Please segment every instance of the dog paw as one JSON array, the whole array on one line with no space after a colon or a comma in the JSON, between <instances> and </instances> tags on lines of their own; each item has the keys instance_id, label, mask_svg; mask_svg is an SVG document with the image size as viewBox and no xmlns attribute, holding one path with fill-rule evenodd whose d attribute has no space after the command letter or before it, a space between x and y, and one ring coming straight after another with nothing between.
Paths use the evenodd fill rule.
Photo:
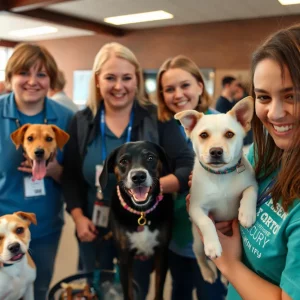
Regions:
<instances>
[{"instance_id":1,"label":"dog paw","mask_svg":"<svg viewBox=\"0 0 300 300\"><path fill-rule=\"evenodd\" d=\"M255 222L256 218L256 211L252 212L245 212L241 209L240 208L238 218L240 223L243 227L248 228L252 226Z\"/></svg>"},{"instance_id":2,"label":"dog paw","mask_svg":"<svg viewBox=\"0 0 300 300\"><path fill-rule=\"evenodd\" d=\"M204 247L206 256L207 256L212 259L214 259L221 256L222 250L222 249L221 245L219 241L214 241L216 242L208 242L204 243Z\"/></svg>"},{"instance_id":3,"label":"dog paw","mask_svg":"<svg viewBox=\"0 0 300 300\"><path fill-rule=\"evenodd\" d=\"M212 284L216 281L217 277L216 271L215 273L212 269L208 268L203 268L202 270L201 268L201 273L204 280L209 283Z\"/></svg>"}]
</instances>

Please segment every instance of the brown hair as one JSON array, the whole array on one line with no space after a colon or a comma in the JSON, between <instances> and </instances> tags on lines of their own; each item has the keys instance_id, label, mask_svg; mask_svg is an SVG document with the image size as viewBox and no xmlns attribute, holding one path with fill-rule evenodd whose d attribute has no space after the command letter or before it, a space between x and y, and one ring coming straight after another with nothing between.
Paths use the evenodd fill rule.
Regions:
<instances>
[{"instance_id":1,"label":"brown hair","mask_svg":"<svg viewBox=\"0 0 300 300\"><path fill-rule=\"evenodd\" d=\"M137 80L137 89L136 98L140 105L145 105L150 103L144 96L144 83L142 70L140 65L136 57L132 51L126 47L118 43L114 42L104 45L99 51L96 56L94 61L90 83L89 95L88 96L87 105L92 111L94 116L95 116L100 105L101 101L104 101L99 93L99 89L96 85L96 75L100 73L103 65L107 60L113 56L125 59L135 67Z\"/></svg>"},{"instance_id":2,"label":"brown hair","mask_svg":"<svg viewBox=\"0 0 300 300\"><path fill-rule=\"evenodd\" d=\"M299 126L300 116L299 109L300 93L300 26L298 25L277 32L268 38L256 51L252 56L251 73L252 78L251 95L255 97L253 82L254 73L258 63L265 59L271 59L278 63L281 69L282 75L284 77L284 67L286 66L291 76L295 92L294 105L294 112L297 119L296 129L288 150L283 150L277 147L271 136L267 133L258 117L254 114L252 122L252 126L254 133L254 149L256 165L255 168L256 176L261 179L266 177L276 170L280 168L276 182L271 190L272 199L275 207L282 198L282 206L286 212L288 207L295 199L300 197L300 174L299 143L297 139L299 139Z\"/></svg>"},{"instance_id":3,"label":"brown hair","mask_svg":"<svg viewBox=\"0 0 300 300\"><path fill-rule=\"evenodd\" d=\"M161 121L167 121L173 118L174 113L166 106L163 96L162 90L162 86L161 82L162 80L162 76L167 70L172 69L178 68L188 72L199 82L203 84L203 90L202 94L199 98L199 103L196 109L201 112L205 112L208 108L211 102L211 98L206 90L204 81L202 76L197 66L192 60L185 56L181 55L172 58L167 59L161 66L157 75L157 89L156 94L157 92L158 112L158 119Z\"/></svg>"},{"instance_id":4,"label":"brown hair","mask_svg":"<svg viewBox=\"0 0 300 300\"><path fill-rule=\"evenodd\" d=\"M54 85L54 89L59 90L59 91L63 90L66 84L66 80L64 74L61 70L58 70L57 75L57 77Z\"/></svg>"},{"instance_id":5,"label":"brown hair","mask_svg":"<svg viewBox=\"0 0 300 300\"><path fill-rule=\"evenodd\" d=\"M45 47L37 45L28 43L22 43L17 45L8 61L5 71L5 81L9 84L11 83L11 79L13 75L21 71L27 71L34 65L38 62L40 63L40 68L45 67L47 73L50 79L50 87L53 88L57 77L57 65L53 57Z\"/></svg>"}]
</instances>

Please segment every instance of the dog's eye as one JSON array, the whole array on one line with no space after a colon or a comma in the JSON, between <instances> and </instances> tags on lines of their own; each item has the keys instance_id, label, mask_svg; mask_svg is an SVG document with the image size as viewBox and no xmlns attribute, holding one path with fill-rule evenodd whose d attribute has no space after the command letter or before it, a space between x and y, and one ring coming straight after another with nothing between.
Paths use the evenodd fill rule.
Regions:
<instances>
[{"instance_id":1,"label":"dog's eye","mask_svg":"<svg viewBox=\"0 0 300 300\"><path fill-rule=\"evenodd\" d=\"M46 141L49 142L53 141L53 138L51 137L46 137Z\"/></svg>"},{"instance_id":2,"label":"dog's eye","mask_svg":"<svg viewBox=\"0 0 300 300\"><path fill-rule=\"evenodd\" d=\"M153 161L154 159L155 158L151 155L150 154L147 158L147 161Z\"/></svg>"},{"instance_id":3,"label":"dog's eye","mask_svg":"<svg viewBox=\"0 0 300 300\"><path fill-rule=\"evenodd\" d=\"M32 136L28 136L30 137L27 137L28 142L29 141L33 141L33 137Z\"/></svg>"},{"instance_id":4,"label":"dog's eye","mask_svg":"<svg viewBox=\"0 0 300 300\"><path fill-rule=\"evenodd\" d=\"M208 133L204 132L200 134L200 136L203 140L204 139L208 138Z\"/></svg>"},{"instance_id":5,"label":"dog's eye","mask_svg":"<svg viewBox=\"0 0 300 300\"><path fill-rule=\"evenodd\" d=\"M230 139L234 137L233 136L235 135L233 132L229 131L225 133L225 137Z\"/></svg>"},{"instance_id":6,"label":"dog's eye","mask_svg":"<svg viewBox=\"0 0 300 300\"><path fill-rule=\"evenodd\" d=\"M24 232L24 228L22 227L18 227L16 230L16 234L22 234Z\"/></svg>"},{"instance_id":7,"label":"dog's eye","mask_svg":"<svg viewBox=\"0 0 300 300\"><path fill-rule=\"evenodd\" d=\"M126 159L122 159L120 162L120 164L124 166L128 165L129 161Z\"/></svg>"}]
</instances>

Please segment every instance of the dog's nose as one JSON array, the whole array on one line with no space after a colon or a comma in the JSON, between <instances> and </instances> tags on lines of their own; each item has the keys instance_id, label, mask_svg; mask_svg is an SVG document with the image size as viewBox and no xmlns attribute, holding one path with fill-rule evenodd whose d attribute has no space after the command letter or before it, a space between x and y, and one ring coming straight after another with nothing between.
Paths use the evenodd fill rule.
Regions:
<instances>
[{"instance_id":1,"label":"dog's nose","mask_svg":"<svg viewBox=\"0 0 300 300\"><path fill-rule=\"evenodd\" d=\"M39 148L34 151L36 152L34 152L36 157L38 158L42 158L44 154L44 149Z\"/></svg>"},{"instance_id":2,"label":"dog's nose","mask_svg":"<svg viewBox=\"0 0 300 300\"><path fill-rule=\"evenodd\" d=\"M145 182L146 178L147 177L145 172L143 171L138 171L133 173L131 178L134 183L136 184L140 184L144 182Z\"/></svg>"},{"instance_id":3,"label":"dog's nose","mask_svg":"<svg viewBox=\"0 0 300 300\"><path fill-rule=\"evenodd\" d=\"M219 147L213 147L215 148L211 148L210 151L210 156L213 158L221 158L221 157L223 153L223 149Z\"/></svg>"},{"instance_id":4,"label":"dog's nose","mask_svg":"<svg viewBox=\"0 0 300 300\"><path fill-rule=\"evenodd\" d=\"M12 253L14 254L19 252L18 251L20 250L20 244L16 242L14 243L13 243L8 246L8 250Z\"/></svg>"}]
</instances>

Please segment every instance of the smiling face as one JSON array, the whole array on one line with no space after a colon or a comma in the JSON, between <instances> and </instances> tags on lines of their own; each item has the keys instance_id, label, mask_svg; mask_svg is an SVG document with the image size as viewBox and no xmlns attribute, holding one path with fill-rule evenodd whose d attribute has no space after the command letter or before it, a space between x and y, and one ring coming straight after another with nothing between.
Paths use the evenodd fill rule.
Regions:
<instances>
[{"instance_id":1,"label":"smiling face","mask_svg":"<svg viewBox=\"0 0 300 300\"><path fill-rule=\"evenodd\" d=\"M283 75L279 64L270 59L263 59L256 67L253 80L255 96L255 106L257 117L260 119L264 126L272 137L277 147L284 150L288 149L292 140L294 132L296 129L296 118L294 110L294 105L295 97L293 87L293 83L288 69L285 66Z\"/></svg>"},{"instance_id":2,"label":"smiling face","mask_svg":"<svg viewBox=\"0 0 300 300\"><path fill-rule=\"evenodd\" d=\"M12 264L21 260L28 249L31 236L28 228L31 222L37 223L34 214L19 212L12 215L5 215L0 218L0 262Z\"/></svg>"},{"instance_id":3,"label":"smiling face","mask_svg":"<svg viewBox=\"0 0 300 300\"><path fill-rule=\"evenodd\" d=\"M42 66L40 62L36 62L29 70L21 70L16 73L12 75L11 82L11 87L15 94L16 103L18 107L22 107L35 104L43 101L46 96L50 86L50 79L44 66Z\"/></svg>"},{"instance_id":4,"label":"smiling face","mask_svg":"<svg viewBox=\"0 0 300 300\"><path fill-rule=\"evenodd\" d=\"M182 69L178 68L172 68L163 73L161 78L162 90L164 100L166 105L173 113L177 113L184 110L192 109L196 109L199 101L199 98L202 94L203 90L203 86L201 82L198 82L194 76L188 72Z\"/></svg>"},{"instance_id":5,"label":"smiling face","mask_svg":"<svg viewBox=\"0 0 300 300\"><path fill-rule=\"evenodd\" d=\"M96 75L96 83L99 89L100 95L104 99L105 105L112 109L117 110L122 109L128 107L132 105L136 94L137 86L137 81L136 70L135 66L125 59L112 56L104 63L101 69L100 74Z\"/></svg>"}]
</instances>

